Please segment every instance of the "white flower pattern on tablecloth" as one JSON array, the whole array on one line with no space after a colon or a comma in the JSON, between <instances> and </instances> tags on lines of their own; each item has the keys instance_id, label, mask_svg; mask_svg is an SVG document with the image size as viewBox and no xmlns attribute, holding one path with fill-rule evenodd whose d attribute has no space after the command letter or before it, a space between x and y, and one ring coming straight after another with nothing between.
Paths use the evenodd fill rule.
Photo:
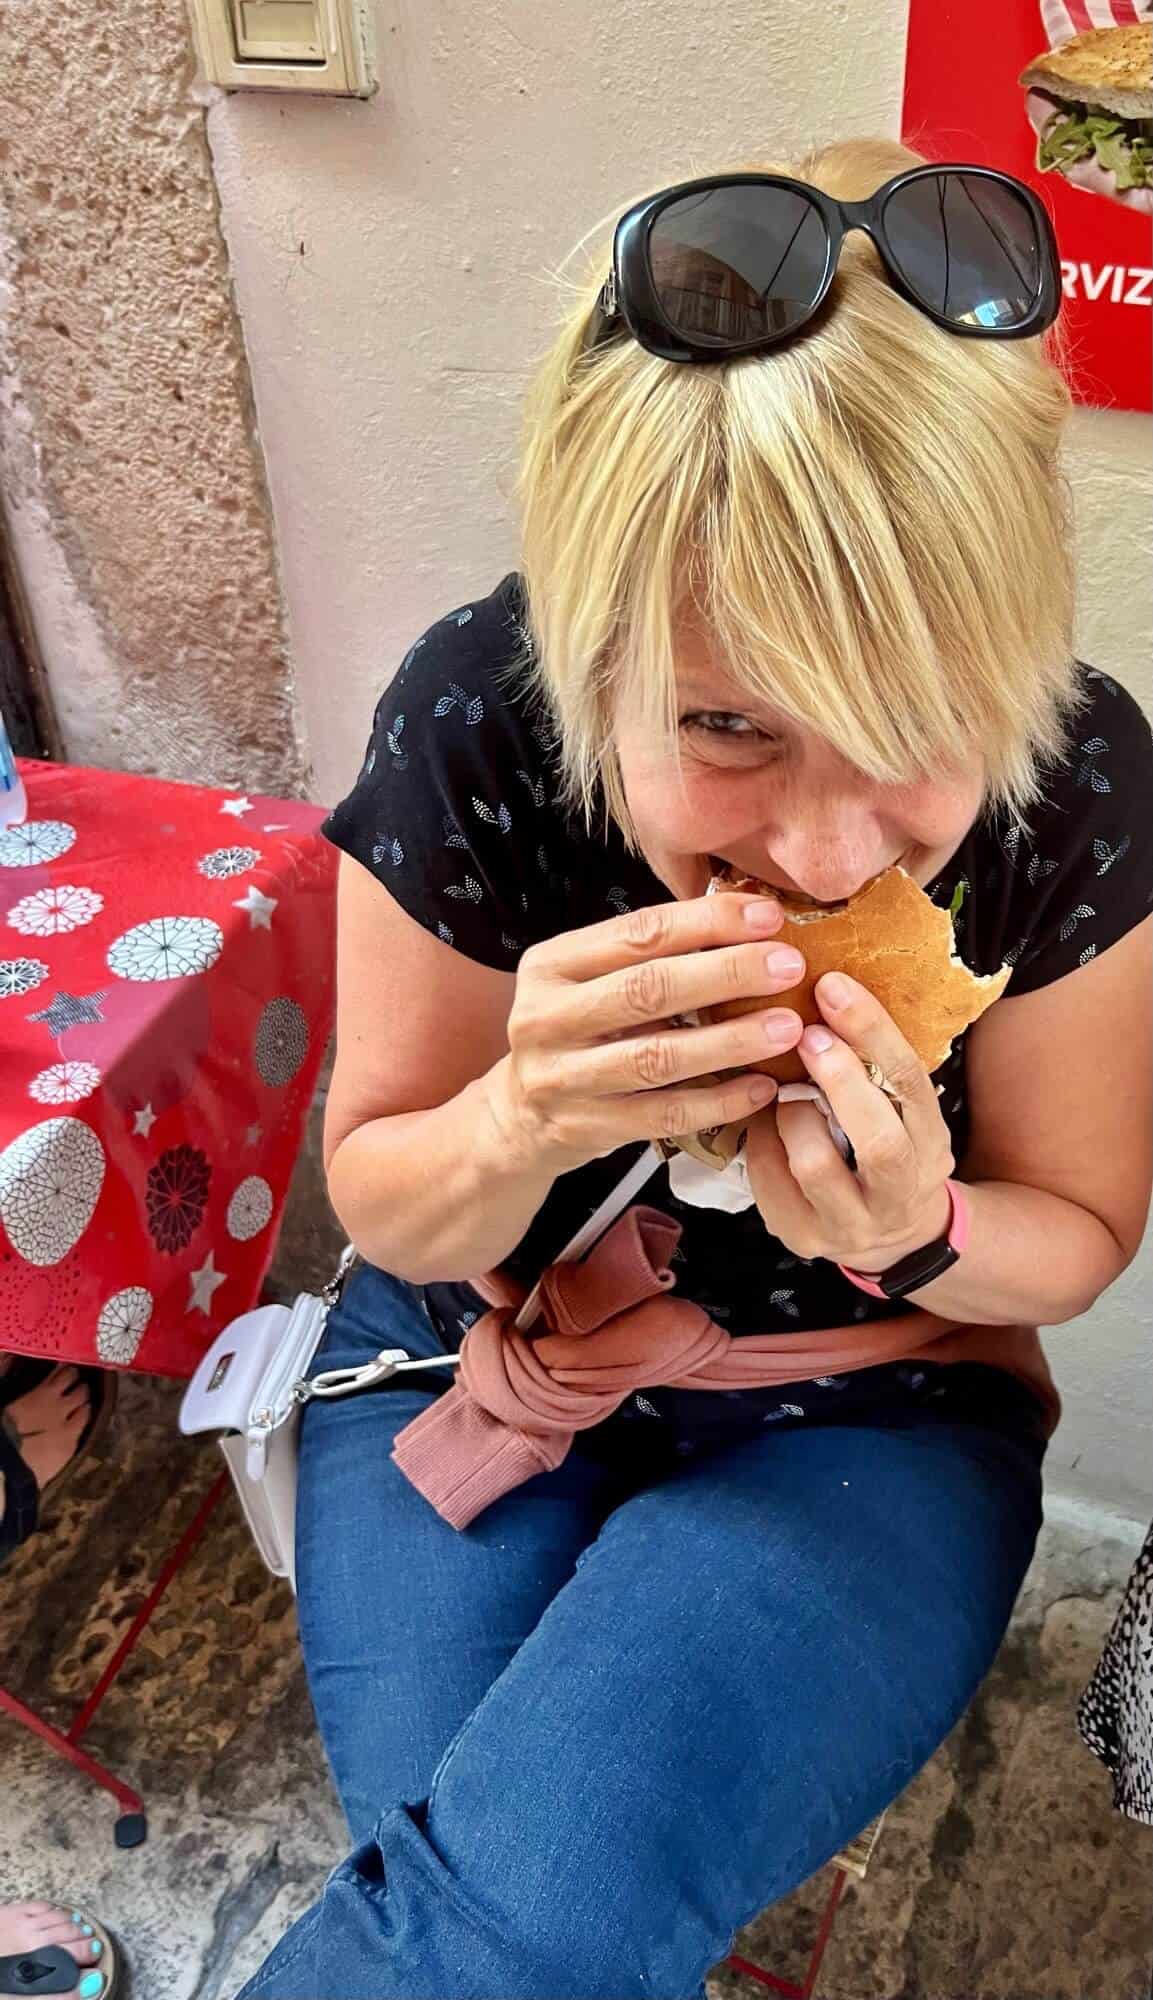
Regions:
<instances>
[{"instance_id":1,"label":"white flower pattern on tablecloth","mask_svg":"<svg viewBox=\"0 0 1153 2000\"><path fill-rule=\"evenodd\" d=\"M0 998L20 997L36 989L48 977L49 968L42 960L25 957L0 961Z\"/></svg>"},{"instance_id":2,"label":"white flower pattern on tablecloth","mask_svg":"<svg viewBox=\"0 0 1153 2000\"><path fill-rule=\"evenodd\" d=\"M97 1134L80 1119L65 1116L45 1121L21 1133L0 1155L0 1216L14 1250L29 1263L39 1267L54 1265L67 1255L90 1224L104 1181L105 1153Z\"/></svg>"},{"instance_id":3,"label":"white flower pattern on tablecloth","mask_svg":"<svg viewBox=\"0 0 1153 2000\"><path fill-rule=\"evenodd\" d=\"M283 1087L293 1080L303 1065L309 1047L309 1030L306 1016L296 1001L286 996L280 996L268 1002L262 1012L255 1037L254 1060L262 1080L271 1087Z\"/></svg>"},{"instance_id":4,"label":"white flower pattern on tablecloth","mask_svg":"<svg viewBox=\"0 0 1153 2000\"><path fill-rule=\"evenodd\" d=\"M262 859L260 851L250 846L233 845L217 849L201 857L197 865L199 873L208 879L217 880L228 879L244 873Z\"/></svg>"},{"instance_id":5,"label":"white flower pattern on tablecloth","mask_svg":"<svg viewBox=\"0 0 1153 2000\"><path fill-rule=\"evenodd\" d=\"M127 1366L133 1361L151 1319L154 1302L153 1294L143 1286L126 1287L110 1297L103 1306L97 1319L96 1350L100 1359L112 1365Z\"/></svg>"},{"instance_id":6,"label":"white flower pattern on tablecloth","mask_svg":"<svg viewBox=\"0 0 1153 2000\"><path fill-rule=\"evenodd\" d=\"M29 1095L39 1102L50 1104L79 1102L91 1095L101 1083L101 1071L94 1063L83 1061L62 1061L40 1072L28 1085Z\"/></svg>"},{"instance_id":7,"label":"white flower pattern on tablecloth","mask_svg":"<svg viewBox=\"0 0 1153 2000\"><path fill-rule=\"evenodd\" d=\"M0 831L0 868L34 867L58 859L74 845L77 836L74 828L65 822L32 820Z\"/></svg>"},{"instance_id":8,"label":"white flower pattern on tablecloth","mask_svg":"<svg viewBox=\"0 0 1153 2000\"><path fill-rule=\"evenodd\" d=\"M214 921L202 917L172 916L154 918L132 927L115 940L107 955L108 967L120 978L134 982L152 982L194 976L206 972L217 960L223 947L223 932Z\"/></svg>"},{"instance_id":9,"label":"white flower pattern on tablecloth","mask_svg":"<svg viewBox=\"0 0 1153 2000\"><path fill-rule=\"evenodd\" d=\"M103 896L89 888L73 885L62 885L58 887L47 887L35 892L14 905L7 913L7 924L25 935L46 936L69 933L90 923L104 906Z\"/></svg>"},{"instance_id":10,"label":"white flower pattern on tablecloth","mask_svg":"<svg viewBox=\"0 0 1153 2000\"><path fill-rule=\"evenodd\" d=\"M254 1174L242 1181L233 1194L227 1211L226 1224L230 1235L237 1241L248 1241L260 1233L267 1225L273 1213L273 1197L268 1181Z\"/></svg>"}]
</instances>

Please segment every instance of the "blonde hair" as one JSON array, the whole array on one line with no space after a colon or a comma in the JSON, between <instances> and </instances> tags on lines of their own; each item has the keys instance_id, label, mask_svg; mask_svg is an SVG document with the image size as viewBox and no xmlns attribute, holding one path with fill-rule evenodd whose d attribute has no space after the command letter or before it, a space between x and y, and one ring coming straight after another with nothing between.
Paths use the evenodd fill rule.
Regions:
<instances>
[{"instance_id":1,"label":"blonde hair","mask_svg":"<svg viewBox=\"0 0 1153 2000\"><path fill-rule=\"evenodd\" d=\"M636 847L612 734L620 703L677 746L674 632L682 612L695 607L715 639L728 677L799 724L813 728L863 772L882 782L910 782L979 749L987 770L987 801L1019 815L1036 794L1038 760L1062 753L1065 717L1075 702L1071 559L1058 445L1070 398L1049 342L965 340L942 331L898 295L862 234L846 239L829 312L792 343L766 355L703 367L662 361L625 336L585 351L586 333L611 253L601 247L530 390L519 484L531 678L557 729L565 800L591 824L598 799ZM858 200L920 157L888 140L848 140L782 168L840 198Z\"/></svg>"}]
</instances>

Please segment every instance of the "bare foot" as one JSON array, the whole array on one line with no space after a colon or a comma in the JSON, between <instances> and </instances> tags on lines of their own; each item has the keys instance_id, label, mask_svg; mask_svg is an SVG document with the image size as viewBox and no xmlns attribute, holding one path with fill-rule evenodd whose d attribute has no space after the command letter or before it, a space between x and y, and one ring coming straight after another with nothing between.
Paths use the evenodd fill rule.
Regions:
<instances>
[{"instance_id":1,"label":"bare foot","mask_svg":"<svg viewBox=\"0 0 1153 2000\"><path fill-rule=\"evenodd\" d=\"M91 1935L91 1926L86 1928L82 1914L40 1900L0 1905L0 1957L14 1957L57 1946L69 1951L79 1967L86 1971L99 1963L103 1947L99 1940ZM98 2000L94 1987L91 2000Z\"/></svg>"},{"instance_id":2,"label":"bare foot","mask_svg":"<svg viewBox=\"0 0 1153 2000\"><path fill-rule=\"evenodd\" d=\"M37 1387L8 1404L4 1413L20 1454L32 1472L41 1491L73 1458L92 1409L89 1388L74 1366L64 1365L55 1368Z\"/></svg>"}]
</instances>

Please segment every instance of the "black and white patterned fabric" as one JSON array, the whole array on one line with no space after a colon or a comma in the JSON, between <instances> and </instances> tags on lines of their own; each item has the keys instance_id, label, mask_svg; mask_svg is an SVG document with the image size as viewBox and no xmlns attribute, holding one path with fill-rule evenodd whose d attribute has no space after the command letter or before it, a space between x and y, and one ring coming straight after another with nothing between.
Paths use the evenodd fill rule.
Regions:
<instances>
[{"instance_id":1,"label":"black and white patterned fabric","mask_svg":"<svg viewBox=\"0 0 1153 2000\"><path fill-rule=\"evenodd\" d=\"M528 945L626 911L669 900L667 889L612 825L602 838L588 835L559 808L554 739L547 716L526 694L521 580L511 574L490 596L451 613L415 642L379 704L364 766L353 790L326 823L328 838L370 870L412 917L466 958L512 973ZM1153 902L1153 740L1137 702L1107 674L1084 668L1085 703L1066 763L1050 772L1028 833L993 815L980 819L928 891L943 907L954 907L958 951L974 971L987 974L1012 963L1011 995L1046 986L1103 952L1141 920ZM712 1393L654 1387L577 1440L593 1454L626 1449L635 1422L674 1422L687 1445L763 1423L909 1421L913 1412L999 1424L1015 1434L1037 1424L1033 1398L1009 1376L987 1367L906 1367L896 1364L774 1390ZM647 1184L643 1200L675 1216L684 1231L676 1257L679 1293L700 1304L733 1335L814 1329L893 1314L892 1303L871 1300L822 1259L805 1264L767 1233L755 1207L737 1214L691 1207L672 1195L664 1169ZM643 1149L639 1144L559 1178L507 1266L529 1283L562 1248ZM485 1306L469 1285L427 1286L426 1305L452 1348ZM937 1077L956 1156L963 1159L968 1135L965 1036Z\"/></svg>"},{"instance_id":2,"label":"black and white patterned fabric","mask_svg":"<svg viewBox=\"0 0 1153 2000\"><path fill-rule=\"evenodd\" d=\"M1078 1727L1087 1746L1105 1764L1112 1776L1115 1807L1130 1817L1153 1826L1153 1530L1152 1526L1130 1577L1100 1660L1078 1707Z\"/></svg>"}]
</instances>

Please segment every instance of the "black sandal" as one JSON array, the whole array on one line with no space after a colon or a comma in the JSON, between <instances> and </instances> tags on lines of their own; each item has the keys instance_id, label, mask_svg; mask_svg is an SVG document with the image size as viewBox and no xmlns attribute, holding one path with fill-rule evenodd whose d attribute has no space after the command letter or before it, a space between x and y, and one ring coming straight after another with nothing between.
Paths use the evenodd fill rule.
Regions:
<instances>
[{"instance_id":1,"label":"black sandal","mask_svg":"<svg viewBox=\"0 0 1153 2000\"><path fill-rule=\"evenodd\" d=\"M104 1369L78 1365L78 1374L89 1386L90 1412L72 1456L42 1491L20 1451L20 1435L7 1412L8 1407L39 1385L62 1363L56 1361L16 1355L0 1380L0 1471L4 1484L4 1504L0 1522L0 1565L39 1528L44 1507L58 1494L84 1456L103 1437L112 1419L118 1396L118 1377Z\"/></svg>"},{"instance_id":2,"label":"black sandal","mask_svg":"<svg viewBox=\"0 0 1153 2000\"><path fill-rule=\"evenodd\" d=\"M121 1988L119 1955L115 1941L105 1927L91 1917L84 1917L102 1948L99 1960L87 1967L80 1965L70 1952L61 1946L35 1947L0 1959L0 1996L84 1995L86 2000L114 2000ZM102 1982L98 1993L93 1979L98 1974Z\"/></svg>"}]
</instances>

